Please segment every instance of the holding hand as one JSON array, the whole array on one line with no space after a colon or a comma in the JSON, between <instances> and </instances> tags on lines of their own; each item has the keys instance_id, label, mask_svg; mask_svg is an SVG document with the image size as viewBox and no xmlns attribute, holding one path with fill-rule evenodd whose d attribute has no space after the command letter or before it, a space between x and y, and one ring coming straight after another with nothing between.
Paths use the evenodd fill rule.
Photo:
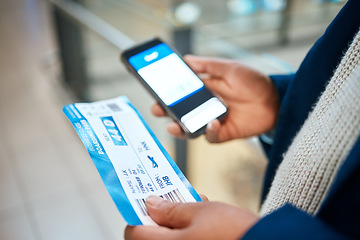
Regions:
<instances>
[{"instance_id":1,"label":"holding hand","mask_svg":"<svg viewBox=\"0 0 360 240\"><path fill-rule=\"evenodd\" d=\"M128 226L125 230L125 239L130 240L174 240L179 239L183 240L190 239L219 240L217 239L230 240L237 239L245 234L247 230L257 222L258 218L255 214L245 210L225 204L213 202L181 203L173 203L156 196L150 196L146 202L146 206L149 213L153 220L161 226Z\"/></svg>"},{"instance_id":2,"label":"holding hand","mask_svg":"<svg viewBox=\"0 0 360 240\"><path fill-rule=\"evenodd\" d=\"M209 142L222 142L234 139L248 137L261 134L270 130L275 126L279 107L278 95L275 87L269 78L265 75L235 61L212 58L207 58L191 56L186 56L184 59L195 72L199 74L206 74L204 81L207 87L224 100L228 107L228 115L221 124L218 120L211 121L206 130L206 137ZM175 123L168 124L168 132L177 137L184 137L180 126ZM156 116L166 116L164 110L156 103L152 108L152 113Z\"/></svg>"}]
</instances>

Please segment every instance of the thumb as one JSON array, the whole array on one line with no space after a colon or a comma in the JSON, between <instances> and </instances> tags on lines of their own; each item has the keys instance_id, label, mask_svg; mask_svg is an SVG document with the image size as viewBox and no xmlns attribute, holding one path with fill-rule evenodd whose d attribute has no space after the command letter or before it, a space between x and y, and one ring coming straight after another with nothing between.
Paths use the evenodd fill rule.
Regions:
<instances>
[{"instance_id":1,"label":"thumb","mask_svg":"<svg viewBox=\"0 0 360 240\"><path fill-rule=\"evenodd\" d=\"M211 143L215 143L219 142L219 130L221 126L221 125L220 121L216 119L216 120L211 121L207 126L206 129L206 139Z\"/></svg>"},{"instance_id":2,"label":"thumb","mask_svg":"<svg viewBox=\"0 0 360 240\"><path fill-rule=\"evenodd\" d=\"M187 226L190 222L194 213L194 209L193 204L189 203L188 204L180 203L174 203L163 199L163 198L156 196L149 196L146 201L146 206L149 214L152 219L157 223L162 226L173 228L182 228Z\"/></svg>"}]
</instances>

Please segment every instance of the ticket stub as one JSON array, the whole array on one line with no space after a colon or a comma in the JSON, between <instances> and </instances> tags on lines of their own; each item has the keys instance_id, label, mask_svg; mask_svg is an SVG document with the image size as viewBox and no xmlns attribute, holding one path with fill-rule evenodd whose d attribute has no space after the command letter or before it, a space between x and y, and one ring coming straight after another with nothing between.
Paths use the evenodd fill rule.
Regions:
<instances>
[{"instance_id":1,"label":"ticket stub","mask_svg":"<svg viewBox=\"0 0 360 240\"><path fill-rule=\"evenodd\" d=\"M89 153L108 191L120 212L129 225L156 225L147 212L145 205L146 198L151 195L157 195L172 202L192 202L201 201L200 197L193 188L155 136L138 111L134 108L125 96L91 103L78 103L65 106L63 110L71 122Z\"/></svg>"}]
</instances>

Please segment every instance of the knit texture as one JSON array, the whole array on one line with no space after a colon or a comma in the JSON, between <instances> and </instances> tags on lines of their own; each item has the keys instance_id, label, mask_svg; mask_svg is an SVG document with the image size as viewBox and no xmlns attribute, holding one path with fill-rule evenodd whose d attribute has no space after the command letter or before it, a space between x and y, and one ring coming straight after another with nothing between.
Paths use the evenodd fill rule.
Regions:
<instances>
[{"instance_id":1,"label":"knit texture","mask_svg":"<svg viewBox=\"0 0 360 240\"><path fill-rule=\"evenodd\" d=\"M279 208L285 204L289 203L313 215L317 213L322 203L326 197L339 169L349 153L360 133L360 66L359 62L360 56L360 31L355 37L352 43L342 59L334 74L300 131L294 139L277 171L268 194L261 209L260 214L265 215Z\"/></svg>"}]
</instances>

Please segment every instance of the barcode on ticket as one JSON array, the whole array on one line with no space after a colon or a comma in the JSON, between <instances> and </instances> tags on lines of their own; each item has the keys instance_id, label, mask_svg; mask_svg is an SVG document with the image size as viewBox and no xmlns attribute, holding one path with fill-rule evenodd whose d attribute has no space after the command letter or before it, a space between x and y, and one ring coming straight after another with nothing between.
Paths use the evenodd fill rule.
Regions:
<instances>
[{"instance_id":1,"label":"barcode on ticket","mask_svg":"<svg viewBox=\"0 0 360 240\"><path fill-rule=\"evenodd\" d=\"M118 112L122 111L121 107L115 103L111 103L106 105L114 112Z\"/></svg>"},{"instance_id":2,"label":"barcode on ticket","mask_svg":"<svg viewBox=\"0 0 360 240\"><path fill-rule=\"evenodd\" d=\"M186 201L178 189L176 189L172 191L159 196L162 197L164 199L172 202L183 203ZM146 199L136 199L136 202L138 206L143 214L143 215L148 216L148 213L145 205Z\"/></svg>"}]
</instances>

